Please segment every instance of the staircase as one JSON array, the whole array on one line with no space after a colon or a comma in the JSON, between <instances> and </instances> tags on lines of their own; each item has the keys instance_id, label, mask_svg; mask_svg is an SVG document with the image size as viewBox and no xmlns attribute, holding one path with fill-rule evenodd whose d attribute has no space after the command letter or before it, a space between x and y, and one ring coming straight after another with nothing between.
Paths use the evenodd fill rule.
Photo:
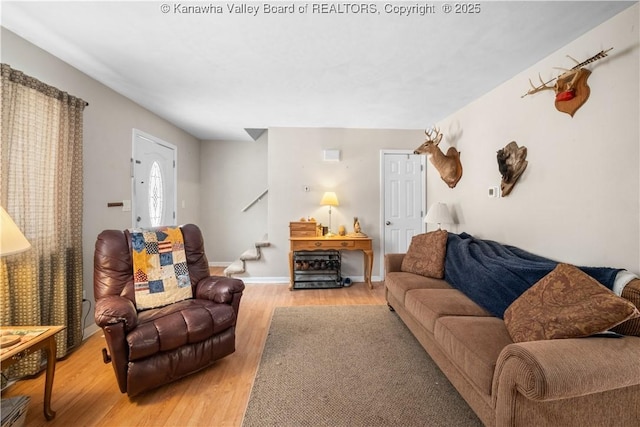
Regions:
<instances>
[{"instance_id":1,"label":"staircase","mask_svg":"<svg viewBox=\"0 0 640 427\"><path fill-rule=\"evenodd\" d=\"M246 261L253 261L261 259L261 248L270 246L270 242L267 240L267 236L265 236L262 241L258 241L254 243L254 247L251 248L242 253L238 259L225 268L224 273L225 277L231 277L236 274L243 274L246 270Z\"/></svg>"}]
</instances>

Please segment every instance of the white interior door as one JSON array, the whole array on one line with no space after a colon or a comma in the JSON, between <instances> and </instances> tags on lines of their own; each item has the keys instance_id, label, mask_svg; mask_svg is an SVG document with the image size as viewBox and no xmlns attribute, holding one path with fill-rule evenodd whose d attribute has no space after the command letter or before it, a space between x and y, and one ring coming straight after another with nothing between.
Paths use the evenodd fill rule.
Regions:
<instances>
[{"instance_id":1,"label":"white interior door","mask_svg":"<svg viewBox=\"0 0 640 427\"><path fill-rule=\"evenodd\" d=\"M413 236L424 232L425 197L425 155L416 155L409 151L403 152L382 151L382 157L383 195L384 211L382 216L383 222L382 226L384 239L382 249L383 255L387 253L402 253L406 252Z\"/></svg>"},{"instance_id":2,"label":"white interior door","mask_svg":"<svg viewBox=\"0 0 640 427\"><path fill-rule=\"evenodd\" d=\"M133 155L132 159L133 167L133 195L132 199L133 227L138 228L145 228L163 225L176 225L176 207L177 203L176 186L176 147L170 144L138 130L134 128L133 135Z\"/></svg>"}]
</instances>

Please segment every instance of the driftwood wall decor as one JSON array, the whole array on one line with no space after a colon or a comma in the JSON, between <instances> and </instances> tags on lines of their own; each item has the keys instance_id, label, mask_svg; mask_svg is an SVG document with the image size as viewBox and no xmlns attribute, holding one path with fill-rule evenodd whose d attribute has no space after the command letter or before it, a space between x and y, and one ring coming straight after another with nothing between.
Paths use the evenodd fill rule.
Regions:
<instances>
[{"instance_id":1,"label":"driftwood wall decor","mask_svg":"<svg viewBox=\"0 0 640 427\"><path fill-rule=\"evenodd\" d=\"M568 70L565 69L563 73L557 77L545 82L539 77L541 85L535 87L530 79L531 89L521 97L523 97L545 90L554 90L555 94L555 106L558 111L566 113L573 117L574 113L588 100L590 93L590 89L586 81L592 72L582 67L608 56L607 54L611 49L603 50L585 61L579 63L574 59L570 57L577 65ZM549 85L555 81L554 86Z\"/></svg>"},{"instance_id":2,"label":"driftwood wall decor","mask_svg":"<svg viewBox=\"0 0 640 427\"><path fill-rule=\"evenodd\" d=\"M528 165L528 161L526 159L527 153L527 149L525 146L519 147L515 141L512 141L503 148L497 151L497 160L500 174L502 175L501 186L501 193L503 197L508 196L515 185L517 181Z\"/></svg>"},{"instance_id":3,"label":"driftwood wall decor","mask_svg":"<svg viewBox=\"0 0 640 427\"><path fill-rule=\"evenodd\" d=\"M452 189L456 186L462 175L462 165L460 159L460 154L455 147L449 147L446 156L438 146L443 136L436 127L432 130L425 131L426 138L425 142L414 151L414 154L426 154L429 159L438 171L443 181Z\"/></svg>"}]
</instances>

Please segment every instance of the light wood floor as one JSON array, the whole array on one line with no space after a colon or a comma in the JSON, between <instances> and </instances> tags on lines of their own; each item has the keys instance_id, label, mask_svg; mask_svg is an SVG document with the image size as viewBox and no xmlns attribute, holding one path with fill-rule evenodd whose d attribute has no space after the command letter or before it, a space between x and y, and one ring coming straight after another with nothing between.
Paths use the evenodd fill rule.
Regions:
<instances>
[{"instance_id":1,"label":"light wood floor","mask_svg":"<svg viewBox=\"0 0 640 427\"><path fill-rule=\"evenodd\" d=\"M363 283L355 283L349 288L289 291L286 284L247 284L241 303L236 333L236 352L202 371L171 384L132 399L119 392L112 366L102 363L101 349L105 346L101 331L88 338L75 352L57 363L53 390L52 407L57 413L55 420L47 422L43 415L44 373L32 379L22 380L9 387L2 394L2 398L23 395L31 396L25 426L240 426L242 421L268 330L273 309L279 306L385 304L383 283L375 283L372 291Z\"/></svg>"}]
</instances>

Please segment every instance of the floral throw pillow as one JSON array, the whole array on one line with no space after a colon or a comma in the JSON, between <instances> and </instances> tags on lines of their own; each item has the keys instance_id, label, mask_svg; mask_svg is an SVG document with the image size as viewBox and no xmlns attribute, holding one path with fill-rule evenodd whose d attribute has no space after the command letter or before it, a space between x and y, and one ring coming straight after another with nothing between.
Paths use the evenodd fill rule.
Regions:
<instances>
[{"instance_id":1,"label":"floral throw pillow","mask_svg":"<svg viewBox=\"0 0 640 427\"><path fill-rule=\"evenodd\" d=\"M557 267L525 292L508 307L504 314L505 325L514 342L519 342L552 339L585 337L606 331L627 320L640 316L640 312L632 303L618 296L594 279L576 267L568 264L558 264Z\"/></svg>"},{"instance_id":2,"label":"floral throw pillow","mask_svg":"<svg viewBox=\"0 0 640 427\"><path fill-rule=\"evenodd\" d=\"M446 249L448 234L447 230L438 230L436 231L420 234L413 237L409 247L403 259L401 267L401 271L413 273L428 277L440 279L444 278L444 272Z\"/></svg>"}]
</instances>

